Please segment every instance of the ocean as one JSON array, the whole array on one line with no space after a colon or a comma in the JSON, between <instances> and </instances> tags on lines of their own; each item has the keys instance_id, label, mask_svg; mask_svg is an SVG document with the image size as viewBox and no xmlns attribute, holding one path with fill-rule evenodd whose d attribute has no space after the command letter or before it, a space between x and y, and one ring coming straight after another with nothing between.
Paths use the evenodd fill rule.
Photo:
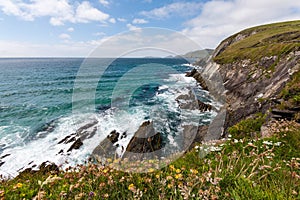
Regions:
<instances>
[{"instance_id":1,"label":"ocean","mask_svg":"<svg viewBox=\"0 0 300 200\"><path fill-rule=\"evenodd\" d=\"M125 148L136 131L145 120L155 121L155 128L164 134L164 142L176 147L177 138L176 134L180 129L179 124L192 123L200 125L208 124L216 115L215 111L205 112L194 111L184 112L178 108L177 96L187 94L191 89L197 98L206 103L215 104L208 92L201 89L193 78L185 77L185 73L193 68L187 60L179 58L139 58L95 59L86 60L82 58L1 58L0 63L0 174L7 177L14 177L21 171L28 167L34 168L46 161L51 161L62 167L73 166L86 162L92 151L111 131L116 130L121 133L126 132L128 136L119 141L119 146ZM82 146L76 150L61 154L57 152L70 147L65 144L59 144L60 140L73 133L81 127L94 121L97 130L91 137L84 141Z\"/></svg>"}]
</instances>

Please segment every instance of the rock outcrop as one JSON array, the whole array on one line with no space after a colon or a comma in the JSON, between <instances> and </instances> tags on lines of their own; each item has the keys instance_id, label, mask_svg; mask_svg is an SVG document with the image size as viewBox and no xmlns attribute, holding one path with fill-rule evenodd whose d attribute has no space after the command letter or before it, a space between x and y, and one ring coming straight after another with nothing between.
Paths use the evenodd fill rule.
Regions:
<instances>
[{"instance_id":1,"label":"rock outcrop","mask_svg":"<svg viewBox=\"0 0 300 200\"><path fill-rule=\"evenodd\" d=\"M153 159L159 157L159 155L156 151L161 149L163 144L162 143L162 137L161 133L155 131L154 127L153 126L153 122L147 121L146 120L139 128L136 132L133 137L130 141L122 158L134 161L146 159Z\"/></svg>"},{"instance_id":2,"label":"rock outcrop","mask_svg":"<svg viewBox=\"0 0 300 200\"><path fill-rule=\"evenodd\" d=\"M115 159L116 157L116 152L117 146L114 144L119 140L120 134L115 130L114 130L93 150L92 154L96 159L101 160L101 158L108 158ZM125 132L123 135L126 134Z\"/></svg>"},{"instance_id":3,"label":"rock outcrop","mask_svg":"<svg viewBox=\"0 0 300 200\"><path fill-rule=\"evenodd\" d=\"M300 50L299 46L300 42L296 36L300 31L300 22L298 21L263 26L251 28L236 34L223 41L214 52L212 59L203 70L201 74L204 79L211 94L216 97L221 96L225 97L226 113L226 118L224 127L225 131L239 121L259 112L266 113L269 109L273 109L273 115L278 118L293 118L297 113L297 111L277 110L273 100L279 99L279 94L290 80L293 74L300 70ZM286 33L286 26L296 31ZM221 78L223 85L219 84Z\"/></svg>"}]
</instances>

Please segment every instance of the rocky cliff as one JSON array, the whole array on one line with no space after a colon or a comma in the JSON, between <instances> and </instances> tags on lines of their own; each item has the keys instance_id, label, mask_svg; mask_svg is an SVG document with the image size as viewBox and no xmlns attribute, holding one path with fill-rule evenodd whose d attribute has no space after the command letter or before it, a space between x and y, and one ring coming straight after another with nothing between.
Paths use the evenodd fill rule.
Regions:
<instances>
[{"instance_id":1,"label":"rocky cliff","mask_svg":"<svg viewBox=\"0 0 300 200\"><path fill-rule=\"evenodd\" d=\"M215 51L210 61L201 73L207 84L209 91L218 99L224 100L226 115L224 127L225 133L232 126L244 119L255 117L255 114L260 113L265 114L266 118L266 123L273 119L278 119L282 118L290 120L299 120L300 88L300 21L294 21L267 25L251 28L240 32L222 41Z\"/></svg>"}]
</instances>

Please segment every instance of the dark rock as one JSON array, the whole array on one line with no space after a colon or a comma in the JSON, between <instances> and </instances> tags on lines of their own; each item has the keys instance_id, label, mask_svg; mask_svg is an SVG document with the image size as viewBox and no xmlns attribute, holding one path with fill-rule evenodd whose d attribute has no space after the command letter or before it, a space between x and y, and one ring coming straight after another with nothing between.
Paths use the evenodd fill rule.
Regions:
<instances>
[{"instance_id":1,"label":"dark rock","mask_svg":"<svg viewBox=\"0 0 300 200\"><path fill-rule=\"evenodd\" d=\"M23 170L23 168L17 171L21 171L17 177L15 178L22 178L24 176L28 177L29 174L41 173L45 175L46 174L58 174L59 172L59 167L54 163L48 161L44 162L39 166L39 170L34 170L31 168L27 168ZM36 167L36 165L31 166L34 167Z\"/></svg>"},{"instance_id":2,"label":"dark rock","mask_svg":"<svg viewBox=\"0 0 300 200\"><path fill-rule=\"evenodd\" d=\"M153 159L157 157L159 157L158 153L153 153L156 151L161 149L162 147L162 137L161 133L156 133L156 132L153 126L153 122L147 121L146 120L139 128L136 132L133 137L130 141L122 158L124 159L126 158L129 160L134 160L134 161L146 159Z\"/></svg>"},{"instance_id":3,"label":"dark rock","mask_svg":"<svg viewBox=\"0 0 300 200\"><path fill-rule=\"evenodd\" d=\"M55 174L59 173L59 167L54 163L47 161L45 162L43 162L39 167L39 171L43 173L44 174L51 173L49 172L53 173L57 173Z\"/></svg>"},{"instance_id":4,"label":"dark rock","mask_svg":"<svg viewBox=\"0 0 300 200\"><path fill-rule=\"evenodd\" d=\"M194 96L190 90L189 93L184 95L181 95L176 98L176 100L179 104L179 108L183 109L187 109L192 110L198 109L203 112L207 111L211 111L212 110L212 106L208 104L204 103L197 99L196 100L195 94Z\"/></svg>"},{"instance_id":5,"label":"dark rock","mask_svg":"<svg viewBox=\"0 0 300 200\"><path fill-rule=\"evenodd\" d=\"M4 161L0 161L0 168L5 162Z\"/></svg>"},{"instance_id":6,"label":"dark rock","mask_svg":"<svg viewBox=\"0 0 300 200\"><path fill-rule=\"evenodd\" d=\"M276 119L286 119L290 120L293 119L296 113L296 111L286 110L273 109L272 112L273 116L272 117Z\"/></svg>"},{"instance_id":7,"label":"dark rock","mask_svg":"<svg viewBox=\"0 0 300 200\"><path fill-rule=\"evenodd\" d=\"M59 140L58 144L65 143L65 144L68 143L68 139L73 135L76 133L69 135L64 138L60 141Z\"/></svg>"},{"instance_id":8,"label":"dark rock","mask_svg":"<svg viewBox=\"0 0 300 200\"><path fill-rule=\"evenodd\" d=\"M114 158L115 156L117 147L114 145L118 140L120 133L119 133L115 130L114 130L93 150L92 154L96 159L103 158Z\"/></svg>"},{"instance_id":9,"label":"dark rock","mask_svg":"<svg viewBox=\"0 0 300 200\"><path fill-rule=\"evenodd\" d=\"M0 159L3 159L11 155L12 154L6 154L2 156L1 155Z\"/></svg>"},{"instance_id":10,"label":"dark rock","mask_svg":"<svg viewBox=\"0 0 300 200\"><path fill-rule=\"evenodd\" d=\"M79 137L71 146L68 150L67 152L69 152L75 149L79 149L83 144L83 143Z\"/></svg>"},{"instance_id":11,"label":"dark rock","mask_svg":"<svg viewBox=\"0 0 300 200\"><path fill-rule=\"evenodd\" d=\"M204 90L208 91L208 87L204 79L201 75L201 73L200 73L194 68L191 72L187 72L186 75L188 77L192 77L199 83L203 90Z\"/></svg>"}]
</instances>

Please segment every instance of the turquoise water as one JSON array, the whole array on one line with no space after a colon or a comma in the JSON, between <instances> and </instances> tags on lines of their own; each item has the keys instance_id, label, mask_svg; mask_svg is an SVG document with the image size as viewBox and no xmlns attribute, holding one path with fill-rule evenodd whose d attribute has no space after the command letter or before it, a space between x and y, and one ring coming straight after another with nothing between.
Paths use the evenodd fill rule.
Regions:
<instances>
[{"instance_id":1,"label":"turquoise water","mask_svg":"<svg viewBox=\"0 0 300 200\"><path fill-rule=\"evenodd\" d=\"M18 59L0 59L0 158L4 155L11 155L2 159L5 163L0 166L0 173L12 175L21 168L33 161L37 164L47 160L62 164L66 161L70 163L79 163L86 159L93 147L89 143L80 151L70 154L57 157L57 152L61 147L55 147L58 140L73 132L82 125L96 119L98 126L97 134L94 139L97 143L113 130L125 131L132 136L142 122L149 119L158 121L157 125L165 135L167 142L174 142L171 137L181 119L176 103L174 94L181 94L188 87L192 87L200 98L210 101L208 94L201 90L191 78L185 78L183 74L191 68L186 65L188 61L181 59L161 59L147 58L139 59L127 58L102 60L98 59L87 61L81 58L20 58ZM204 123L209 123L214 113L203 113L202 118ZM123 141L124 145L129 141L130 137Z\"/></svg>"}]
</instances>

